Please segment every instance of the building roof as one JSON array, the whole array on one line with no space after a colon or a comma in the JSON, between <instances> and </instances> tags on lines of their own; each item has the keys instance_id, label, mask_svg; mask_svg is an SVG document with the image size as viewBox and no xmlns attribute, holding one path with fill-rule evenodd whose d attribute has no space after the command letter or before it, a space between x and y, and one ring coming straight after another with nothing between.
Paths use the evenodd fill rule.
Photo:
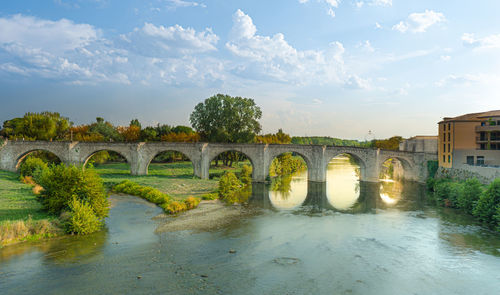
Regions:
<instances>
[{"instance_id":1,"label":"building roof","mask_svg":"<svg viewBox=\"0 0 500 295\"><path fill-rule=\"evenodd\" d=\"M470 113L455 117L444 117L442 122L437 123L450 122L478 122L484 120L484 118L495 117L500 117L500 110L494 110L490 111L477 113Z\"/></svg>"}]
</instances>

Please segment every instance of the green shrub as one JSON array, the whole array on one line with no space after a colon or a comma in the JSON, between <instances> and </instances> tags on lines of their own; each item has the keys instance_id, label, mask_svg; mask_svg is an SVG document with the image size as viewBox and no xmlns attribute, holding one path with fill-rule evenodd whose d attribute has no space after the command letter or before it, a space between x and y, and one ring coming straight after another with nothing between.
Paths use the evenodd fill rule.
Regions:
<instances>
[{"instance_id":1,"label":"green shrub","mask_svg":"<svg viewBox=\"0 0 500 295\"><path fill-rule=\"evenodd\" d=\"M433 195L438 205L444 205L444 200L447 199L450 193L451 186L450 185L450 181L446 179L437 179L434 185L434 193Z\"/></svg>"},{"instance_id":2,"label":"green shrub","mask_svg":"<svg viewBox=\"0 0 500 295\"><path fill-rule=\"evenodd\" d=\"M495 218L497 226L496 229L499 233L500 231L500 205L497 205L497 208Z\"/></svg>"},{"instance_id":3,"label":"green shrub","mask_svg":"<svg viewBox=\"0 0 500 295\"><path fill-rule=\"evenodd\" d=\"M129 180L126 180L121 182L113 187L113 191L120 193L123 193L140 197L158 205L164 204L170 202L170 197L166 194L158 190L151 187L142 186L133 182Z\"/></svg>"},{"instance_id":4,"label":"green shrub","mask_svg":"<svg viewBox=\"0 0 500 295\"><path fill-rule=\"evenodd\" d=\"M427 164L428 175L430 178L434 178L439 167L438 161L428 161Z\"/></svg>"},{"instance_id":5,"label":"green shrub","mask_svg":"<svg viewBox=\"0 0 500 295\"><path fill-rule=\"evenodd\" d=\"M210 194L205 194L200 197L204 200L215 200L219 198L219 197L218 193L208 193Z\"/></svg>"},{"instance_id":6,"label":"green shrub","mask_svg":"<svg viewBox=\"0 0 500 295\"><path fill-rule=\"evenodd\" d=\"M93 210L91 205L85 201L80 201L75 195L70 202L69 205L71 211L70 216L67 222L67 231L70 233L80 234L83 235L92 233L100 230L102 226L102 222L96 215Z\"/></svg>"},{"instance_id":7,"label":"green shrub","mask_svg":"<svg viewBox=\"0 0 500 295\"><path fill-rule=\"evenodd\" d=\"M30 176L35 178L35 181L37 180L36 178L39 177L43 170L47 169L48 167L47 163L42 160L42 159L35 157L28 156L25 161L21 164L20 169L20 173L22 177L25 177Z\"/></svg>"},{"instance_id":8,"label":"green shrub","mask_svg":"<svg viewBox=\"0 0 500 295\"><path fill-rule=\"evenodd\" d=\"M240 181L245 185L250 185L252 182L252 167L248 165L244 165L243 164L242 169L240 176Z\"/></svg>"},{"instance_id":9,"label":"green shrub","mask_svg":"<svg viewBox=\"0 0 500 295\"><path fill-rule=\"evenodd\" d=\"M167 213L171 214L175 214L187 210L187 207L185 203L177 202L178 201L174 201L168 204L164 204L162 207Z\"/></svg>"},{"instance_id":10,"label":"green shrub","mask_svg":"<svg viewBox=\"0 0 500 295\"><path fill-rule=\"evenodd\" d=\"M191 196L190 196L184 201L188 210L190 210L196 208L200 202L200 200Z\"/></svg>"},{"instance_id":11,"label":"green shrub","mask_svg":"<svg viewBox=\"0 0 500 295\"><path fill-rule=\"evenodd\" d=\"M433 190L434 192L434 188L436 181L434 178L428 177L430 178L427 178L426 184L427 190L432 192Z\"/></svg>"},{"instance_id":12,"label":"green shrub","mask_svg":"<svg viewBox=\"0 0 500 295\"><path fill-rule=\"evenodd\" d=\"M500 204L500 179L496 179L489 185L486 191L482 194L473 210L473 215L477 217L481 222L487 223L491 225L495 225L494 217L497 213L497 208Z\"/></svg>"},{"instance_id":13,"label":"green shrub","mask_svg":"<svg viewBox=\"0 0 500 295\"><path fill-rule=\"evenodd\" d=\"M463 209L470 214L472 214L473 208L483 192L483 186L478 179L474 178L472 179L468 179L464 184L463 190L458 199L457 202L458 207Z\"/></svg>"},{"instance_id":14,"label":"green shrub","mask_svg":"<svg viewBox=\"0 0 500 295\"><path fill-rule=\"evenodd\" d=\"M59 215L63 211L71 211L70 203L73 203L73 198L76 197L78 201L84 202L90 206L99 220L104 218L108 215L109 209L109 204L102 180L92 169L83 170L73 166L67 166L62 164L55 166L55 165L43 171L40 177L39 182L43 189L38 197L42 204L43 208L51 213Z\"/></svg>"},{"instance_id":15,"label":"green shrub","mask_svg":"<svg viewBox=\"0 0 500 295\"><path fill-rule=\"evenodd\" d=\"M227 198L231 196L240 190L242 186L242 184L235 175L234 173L230 172L226 172L220 179L219 181L218 190L219 195L221 199Z\"/></svg>"}]
</instances>

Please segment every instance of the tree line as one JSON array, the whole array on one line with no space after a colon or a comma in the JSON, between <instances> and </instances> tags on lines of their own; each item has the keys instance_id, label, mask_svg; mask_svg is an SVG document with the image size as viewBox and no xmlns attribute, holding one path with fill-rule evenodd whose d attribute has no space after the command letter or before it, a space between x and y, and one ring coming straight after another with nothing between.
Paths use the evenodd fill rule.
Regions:
<instances>
[{"instance_id":1,"label":"tree line","mask_svg":"<svg viewBox=\"0 0 500 295\"><path fill-rule=\"evenodd\" d=\"M0 132L0 136L13 140L79 141L86 142L148 142L152 141L185 142L253 143L280 144L310 144L346 146L373 147L387 149L397 149L403 137L395 136L388 139L367 141L349 140L327 137L292 137L279 129L277 133L261 134L262 127L259 121L262 116L261 108L255 104L254 99L217 94L196 105L189 118L192 127L180 125L174 126L163 124L143 127L138 119L132 119L127 126L116 126L101 117L97 117L96 121L88 124L76 125L68 118L56 112L27 113L22 117L15 118L5 121Z\"/></svg>"}]
</instances>

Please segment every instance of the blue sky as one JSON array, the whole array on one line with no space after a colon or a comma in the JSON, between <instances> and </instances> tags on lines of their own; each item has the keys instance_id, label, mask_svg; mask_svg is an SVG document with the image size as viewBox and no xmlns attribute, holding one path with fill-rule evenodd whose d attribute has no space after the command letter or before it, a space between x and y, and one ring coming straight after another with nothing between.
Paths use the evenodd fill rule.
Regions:
<instances>
[{"instance_id":1,"label":"blue sky","mask_svg":"<svg viewBox=\"0 0 500 295\"><path fill-rule=\"evenodd\" d=\"M137 118L144 124L189 124L188 117L197 102L217 93L254 98L263 111L263 132L273 132L280 128L294 135L325 135L337 137L364 139L370 129L377 138L399 135L405 136L437 134L437 123L442 117L500 108L500 1L313 0L233 1L211 0L121 0L67 0L25 1L2 1L0 8L0 120L4 121L29 111L57 111L71 118L77 124L89 122L99 115L116 124L127 124L131 118Z\"/></svg>"}]
</instances>

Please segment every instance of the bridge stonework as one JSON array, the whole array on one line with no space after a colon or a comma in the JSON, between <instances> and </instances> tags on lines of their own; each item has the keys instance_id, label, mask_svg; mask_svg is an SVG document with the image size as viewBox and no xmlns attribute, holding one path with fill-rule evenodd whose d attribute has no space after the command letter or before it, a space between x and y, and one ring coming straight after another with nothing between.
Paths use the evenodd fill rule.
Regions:
<instances>
[{"instance_id":1,"label":"bridge stonework","mask_svg":"<svg viewBox=\"0 0 500 295\"><path fill-rule=\"evenodd\" d=\"M370 182L378 182L381 166L388 159L394 158L400 161L404 170L404 179L421 182L425 182L427 175L427 160L437 160L437 155L433 154L385 150L365 148L310 145L276 144L239 144L207 143L181 143L159 142L148 143L62 142L28 141L6 141L0 148L0 170L17 171L20 163L29 153L39 150L47 151L56 155L63 163L84 166L94 153L105 150L117 152L123 156L130 165L132 175L147 175L149 165L155 156L164 151L175 151L180 152L187 156L192 162L195 176L204 179L209 178L209 169L211 161L221 153L228 151L237 151L246 155L252 163L253 169L252 177L254 182L265 182L269 174L269 168L274 158L282 153L293 152L302 156L307 164L309 181L318 182L325 182L328 163L333 158L342 154L348 154L355 158L360 167L360 180Z\"/></svg>"}]
</instances>

